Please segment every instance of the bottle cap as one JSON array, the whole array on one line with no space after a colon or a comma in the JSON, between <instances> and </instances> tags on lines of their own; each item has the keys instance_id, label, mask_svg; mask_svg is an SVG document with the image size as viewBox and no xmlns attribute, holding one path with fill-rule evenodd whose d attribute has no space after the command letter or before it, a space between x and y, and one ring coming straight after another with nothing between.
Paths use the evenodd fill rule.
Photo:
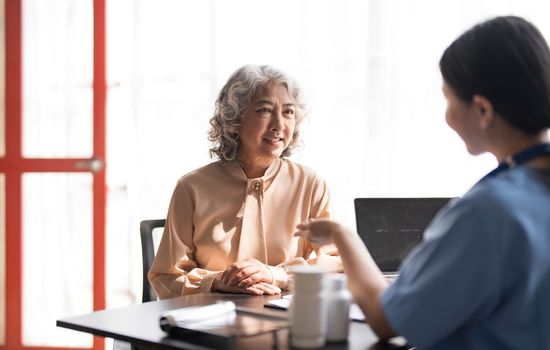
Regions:
<instances>
[{"instance_id":1,"label":"bottle cap","mask_svg":"<svg viewBox=\"0 0 550 350\"><path fill-rule=\"evenodd\" d=\"M345 274L341 273L333 273L335 274L331 274L328 276L327 285L327 289L330 291L336 291L344 289L348 288L347 287L347 278Z\"/></svg>"},{"instance_id":2,"label":"bottle cap","mask_svg":"<svg viewBox=\"0 0 550 350\"><path fill-rule=\"evenodd\" d=\"M320 267L314 266L300 266L291 268L291 272L293 273L294 287L294 291L321 291L323 288L325 276L327 275L327 270Z\"/></svg>"}]
</instances>

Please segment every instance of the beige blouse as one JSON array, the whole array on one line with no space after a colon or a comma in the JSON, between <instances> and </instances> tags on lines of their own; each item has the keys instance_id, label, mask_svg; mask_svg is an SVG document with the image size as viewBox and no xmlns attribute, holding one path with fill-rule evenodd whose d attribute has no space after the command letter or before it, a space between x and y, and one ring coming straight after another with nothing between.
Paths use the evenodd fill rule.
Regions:
<instances>
[{"instance_id":1,"label":"beige blouse","mask_svg":"<svg viewBox=\"0 0 550 350\"><path fill-rule=\"evenodd\" d=\"M231 264L249 257L253 257L268 265L273 275L274 283L284 288L288 285L287 267L314 261L335 271L341 267L340 259L321 254L304 239L293 236L297 224L310 218L329 217L329 193L325 182L317 176L313 170L285 159L276 159L261 178L247 179L239 164L217 161L179 178L170 203L164 233L148 277L159 298L167 298L210 290L215 277Z\"/></svg>"}]
</instances>

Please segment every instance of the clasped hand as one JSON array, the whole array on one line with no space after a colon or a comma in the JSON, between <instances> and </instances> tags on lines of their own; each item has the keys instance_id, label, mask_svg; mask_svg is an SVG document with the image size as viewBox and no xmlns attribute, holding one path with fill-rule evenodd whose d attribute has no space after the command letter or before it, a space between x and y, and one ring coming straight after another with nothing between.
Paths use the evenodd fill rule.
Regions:
<instances>
[{"instance_id":1,"label":"clasped hand","mask_svg":"<svg viewBox=\"0 0 550 350\"><path fill-rule=\"evenodd\" d=\"M273 277L270 270L266 265L254 258L247 258L247 259L233 263L215 278L214 283L214 290L236 293L243 293L259 295L267 294L272 295L281 293L281 289L273 284Z\"/></svg>"}]
</instances>

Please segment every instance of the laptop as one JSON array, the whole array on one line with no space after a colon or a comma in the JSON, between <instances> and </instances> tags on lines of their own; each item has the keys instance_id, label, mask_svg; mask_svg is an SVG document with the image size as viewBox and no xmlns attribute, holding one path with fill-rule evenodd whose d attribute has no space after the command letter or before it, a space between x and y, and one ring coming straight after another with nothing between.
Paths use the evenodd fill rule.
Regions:
<instances>
[{"instance_id":1,"label":"laptop","mask_svg":"<svg viewBox=\"0 0 550 350\"><path fill-rule=\"evenodd\" d=\"M402 261L416 245L422 241L423 232L435 215L451 198L355 198L354 203L355 207L357 231L379 268L390 282L397 277L397 271Z\"/></svg>"}]
</instances>

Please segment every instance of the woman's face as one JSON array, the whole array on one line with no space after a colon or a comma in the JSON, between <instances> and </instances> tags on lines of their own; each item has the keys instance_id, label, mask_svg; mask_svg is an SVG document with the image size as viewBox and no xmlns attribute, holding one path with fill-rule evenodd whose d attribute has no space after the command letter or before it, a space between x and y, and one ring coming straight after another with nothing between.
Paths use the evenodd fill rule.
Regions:
<instances>
[{"instance_id":1,"label":"woman's face","mask_svg":"<svg viewBox=\"0 0 550 350\"><path fill-rule=\"evenodd\" d=\"M447 123L462 139L465 142L468 152L473 155L481 154L485 151L482 145L483 135L479 124L479 120L478 116L475 112L475 106L471 103L466 102L459 98L451 87L444 82L443 87L443 92L447 101L447 105L445 117Z\"/></svg>"},{"instance_id":2,"label":"woman's face","mask_svg":"<svg viewBox=\"0 0 550 350\"><path fill-rule=\"evenodd\" d=\"M270 83L263 90L253 97L251 102L242 118L240 132L239 159L244 160L269 163L280 156L290 143L295 129L295 112L296 108L294 100L290 96L285 85L274 83Z\"/></svg>"}]
</instances>

